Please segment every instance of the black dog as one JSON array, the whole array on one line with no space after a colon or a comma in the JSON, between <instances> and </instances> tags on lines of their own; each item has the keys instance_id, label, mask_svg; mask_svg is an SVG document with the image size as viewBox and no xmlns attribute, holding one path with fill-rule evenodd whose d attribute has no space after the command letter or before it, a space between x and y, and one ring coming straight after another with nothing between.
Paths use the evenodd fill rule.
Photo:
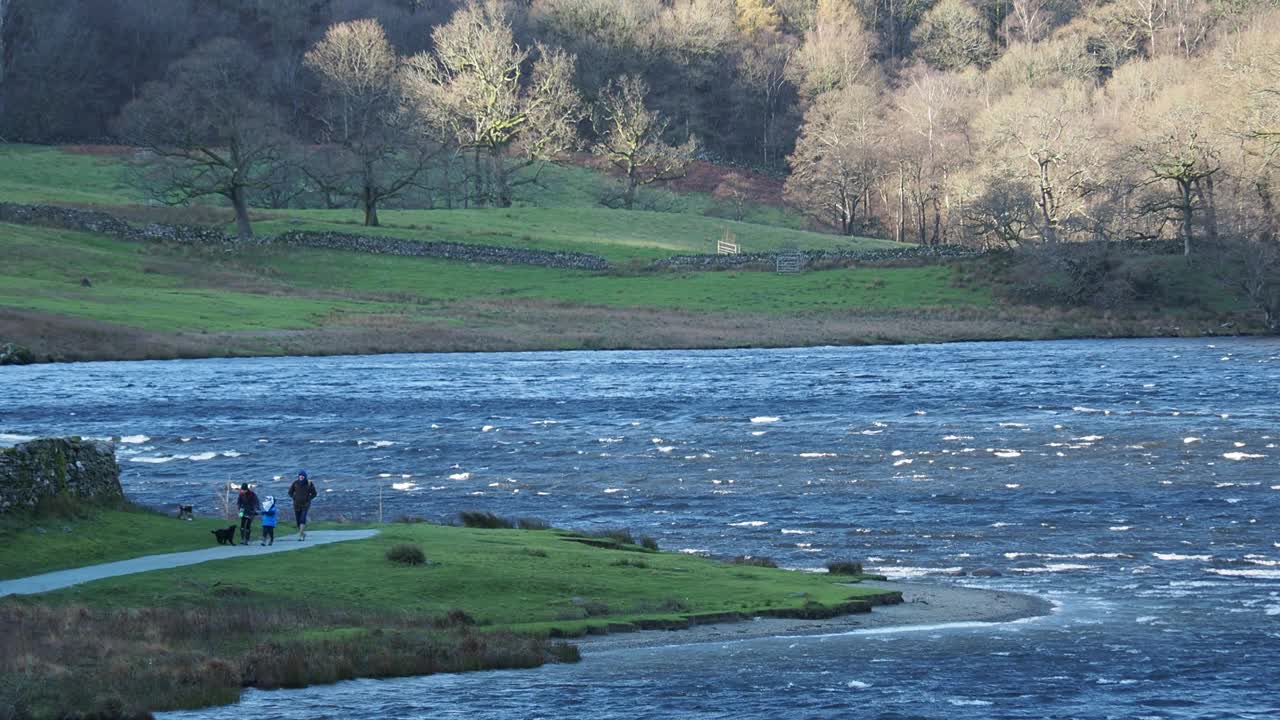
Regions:
<instances>
[{"instance_id":1,"label":"black dog","mask_svg":"<svg viewBox=\"0 0 1280 720\"><path fill-rule=\"evenodd\" d=\"M216 529L211 531L215 536L218 544L226 544L235 545L235 532L238 526L232 525L225 529Z\"/></svg>"}]
</instances>

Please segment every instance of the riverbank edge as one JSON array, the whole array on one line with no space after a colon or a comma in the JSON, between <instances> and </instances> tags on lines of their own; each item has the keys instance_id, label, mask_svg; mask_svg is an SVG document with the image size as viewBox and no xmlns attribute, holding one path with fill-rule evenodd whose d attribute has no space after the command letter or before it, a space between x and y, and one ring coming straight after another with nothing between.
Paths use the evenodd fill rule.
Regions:
<instances>
[{"instance_id":1,"label":"riverbank edge","mask_svg":"<svg viewBox=\"0 0 1280 720\"><path fill-rule=\"evenodd\" d=\"M873 612L848 614L818 619L788 618L762 615L669 629L648 629L620 635L596 635L573 640L585 657L603 653L699 644L736 642L782 638L831 636L868 632L891 632L922 628L937 628L951 625L1000 624L1033 619L1050 615L1056 606L1049 600L1036 595L1001 589L894 581L865 581L857 584L862 587L879 587L898 594L902 601L878 606Z\"/></svg>"},{"instance_id":2,"label":"riverbank edge","mask_svg":"<svg viewBox=\"0 0 1280 720\"><path fill-rule=\"evenodd\" d=\"M750 316L709 316L671 311L585 307L571 313L564 308L541 308L538 332L528 337L496 337L480 331L443 331L431 325L405 325L396 333L375 332L374 336L359 328L337 327L252 332L168 333L145 331L123 325L0 307L0 342L12 343L28 359L19 364L304 357L372 356L406 354L523 353L527 352L749 350L968 343L1094 340L1173 339L1269 337L1268 333L1237 316L1229 329L1215 320L1198 319L1193 327L1172 327L1156 318L1110 319L1098 316L1040 316L983 318L953 311L764 317ZM624 341L604 337L592 327L613 327L618 323L627 328Z\"/></svg>"}]
</instances>

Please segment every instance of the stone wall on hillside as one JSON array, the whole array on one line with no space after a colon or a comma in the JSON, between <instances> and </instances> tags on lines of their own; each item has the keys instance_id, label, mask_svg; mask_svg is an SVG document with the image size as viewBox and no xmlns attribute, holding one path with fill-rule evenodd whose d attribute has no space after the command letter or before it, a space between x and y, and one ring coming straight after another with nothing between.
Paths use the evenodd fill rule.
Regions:
<instances>
[{"instance_id":1,"label":"stone wall on hillside","mask_svg":"<svg viewBox=\"0 0 1280 720\"><path fill-rule=\"evenodd\" d=\"M86 440L76 437L33 440L0 450L0 513L34 509L45 499L64 494L79 499L95 501L114 501L124 498L119 478L120 469L115 457L114 445L110 442Z\"/></svg>"},{"instance_id":2,"label":"stone wall on hillside","mask_svg":"<svg viewBox=\"0 0 1280 720\"><path fill-rule=\"evenodd\" d=\"M956 245L940 245L903 248L880 248L865 250L824 251L820 250L799 250L771 252L744 253L733 255L679 255L654 261L653 266L660 268L687 270L770 269L780 255L796 255L803 259L805 266L844 264L858 262L883 262L899 260L908 260L976 257L983 251Z\"/></svg>"},{"instance_id":3,"label":"stone wall on hillside","mask_svg":"<svg viewBox=\"0 0 1280 720\"><path fill-rule=\"evenodd\" d=\"M549 251L523 248L350 234L337 232L291 231L278 236L260 238L257 243L401 256L428 257L478 263L508 265L527 265L580 270L607 270L610 264L603 257L586 253ZM208 227L158 224L134 225L107 212L58 206L0 203L0 222L49 227L106 234L132 241L147 242L165 242L224 247L232 247L240 242L237 238Z\"/></svg>"}]
</instances>

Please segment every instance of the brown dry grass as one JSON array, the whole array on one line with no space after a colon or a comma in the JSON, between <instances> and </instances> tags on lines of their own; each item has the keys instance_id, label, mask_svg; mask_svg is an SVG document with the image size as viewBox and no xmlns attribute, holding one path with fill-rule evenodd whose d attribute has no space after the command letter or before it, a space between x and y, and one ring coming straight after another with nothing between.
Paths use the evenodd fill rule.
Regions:
<instances>
[{"instance_id":1,"label":"brown dry grass","mask_svg":"<svg viewBox=\"0 0 1280 720\"><path fill-rule=\"evenodd\" d=\"M1103 337L1198 336L1246 331L1250 328L1222 329L1220 317L1209 315L1168 316L1142 313L1097 314L1084 311L1026 306L978 309L938 309L925 311L817 313L793 316L710 314L651 309L605 307L522 300L455 303L437 308L436 314L451 321L426 321L402 314L332 317L326 325L313 329L175 334L151 332L116 324L12 309L0 309L0 337L31 348L38 356L69 360L112 359L164 359L221 356L366 354L410 352L467 352L589 349L692 349L887 344L995 340L1022 340Z\"/></svg>"},{"instance_id":2,"label":"brown dry grass","mask_svg":"<svg viewBox=\"0 0 1280 720\"><path fill-rule=\"evenodd\" d=\"M0 608L0 718L66 717L68 713L97 713L104 717L136 717L150 711L234 702L243 687L298 687L360 677L384 677L536 666L548 660L554 651L542 638L473 629L463 612L438 618L406 614L358 612L292 607L260 607L247 600L247 589L220 588L227 601L217 607L92 610L82 607L51 608L9 602Z\"/></svg>"}]
</instances>

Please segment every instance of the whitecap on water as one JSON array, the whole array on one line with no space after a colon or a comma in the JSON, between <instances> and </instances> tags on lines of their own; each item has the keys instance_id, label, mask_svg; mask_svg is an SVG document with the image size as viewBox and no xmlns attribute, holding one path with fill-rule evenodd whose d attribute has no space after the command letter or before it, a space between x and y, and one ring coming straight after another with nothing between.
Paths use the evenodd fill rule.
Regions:
<instances>
[{"instance_id":1,"label":"whitecap on water","mask_svg":"<svg viewBox=\"0 0 1280 720\"><path fill-rule=\"evenodd\" d=\"M664 453L669 453L671 452L676 448L673 446L657 446L657 451Z\"/></svg>"},{"instance_id":2,"label":"whitecap on water","mask_svg":"<svg viewBox=\"0 0 1280 720\"><path fill-rule=\"evenodd\" d=\"M948 698L947 701L950 705L957 706L991 706L993 703L989 701L973 699L953 698Z\"/></svg>"},{"instance_id":3,"label":"whitecap on water","mask_svg":"<svg viewBox=\"0 0 1280 720\"><path fill-rule=\"evenodd\" d=\"M806 452L797 455L802 458L828 458L838 456L834 453L818 452Z\"/></svg>"},{"instance_id":4,"label":"whitecap on water","mask_svg":"<svg viewBox=\"0 0 1280 720\"><path fill-rule=\"evenodd\" d=\"M955 441L972 440L975 438L972 436L958 435L947 435L942 438L942 440L947 441Z\"/></svg>"},{"instance_id":5,"label":"whitecap on water","mask_svg":"<svg viewBox=\"0 0 1280 720\"><path fill-rule=\"evenodd\" d=\"M1238 461L1249 459L1258 459L1267 457L1261 454L1238 452L1229 452L1227 453L1223 453L1222 457L1229 460Z\"/></svg>"},{"instance_id":6,"label":"whitecap on water","mask_svg":"<svg viewBox=\"0 0 1280 720\"><path fill-rule=\"evenodd\" d=\"M190 455L188 459L192 461L206 461L215 458L218 454L214 452L203 452Z\"/></svg>"},{"instance_id":7,"label":"whitecap on water","mask_svg":"<svg viewBox=\"0 0 1280 720\"><path fill-rule=\"evenodd\" d=\"M607 488L602 491L606 494L612 494L624 491L622 488Z\"/></svg>"},{"instance_id":8,"label":"whitecap on water","mask_svg":"<svg viewBox=\"0 0 1280 720\"><path fill-rule=\"evenodd\" d=\"M220 453L223 457L233 458L243 456L240 452L233 450L227 450Z\"/></svg>"},{"instance_id":9,"label":"whitecap on water","mask_svg":"<svg viewBox=\"0 0 1280 720\"><path fill-rule=\"evenodd\" d=\"M1167 561L1208 561L1212 559L1212 555L1204 554L1190 555L1175 553L1153 553L1154 557L1160 560Z\"/></svg>"},{"instance_id":10,"label":"whitecap on water","mask_svg":"<svg viewBox=\"0 0 1280 720\"><path fill-rule=\"evenodd\" d=\"M1119 532L1131 530L1133 526L1111 526L1107 529L1114 532Z\"/></svg>"},{"instance_id":11,"label":"whitecap on water","mask_svg":"<svg viewBox=\"0 0 1280 720\"><path fill-rule=\"evenodd\" d=\"M774 423L779 422L782 418L774 416L756 416L749 419L751 423L761 424Z\"/></svg>"},{"instance_id":12,"label":"whitecap on water","mask_svg":"<svg viewBox=\"0 0 1280 720\"><path fill-rule=\"evenodd\" d=\"M1008 428L1025 428L1029 426L1024 423L1010 422L1002 422L998 423L999 427Z\"/></svg>"},{"instance_id":13,"label":"whitecap on water","mask_svg":"<svg viewBox=\"0 0 1280 720\"><path fill-rule=\"evenodd\" d=\"M814 531L795 529L787 529L785 528L780 531L783 534L810 535L814 534Z\"/></svg>"},{"instance_id":14,"label":"whitecap on water","mask_svg":"<svg viewBox=\"0 0 1280 720\"><path fill-rule=\"evenodd\" d=\"M1206 572L1229 577L1241 577L1259 579L1280 579L1280 569L1262 569L1264 568L1237 569L1205 568Z\"/></svg>"},{"instance_id":15,"label":"whitecap on water","mask_svg":"<svg viewBox=\"0 0 1280 720\"><path fill-rule=\"evenodd\" d=\"M1021 457L1022 453L1016 450L1006 449L1000 450L988 450L994 453L995 456L1001 458L1017 458Z\"/></svg>"},{"instance_id":16,"label":"whitecap on water","mask_svg":"<svg viewBox=\"0 0 1280 720\"><path fill-rule=\"evenodd\" d=\"M1010 489L1017 489L1021 487L1021 484L1015 483L1006 483L1003 487Z\"/></svg>"},{"instance_id":17,"label":"whitecap on water","mask_svg":"<svg viewBox=\"0 0 1280 720\"><path fill-rule=\"evenodd\" d=\"M449 475L448 478L449 480L462 481L469 480L473 475L469 472L462 472Z\"/></svg>"},{"instance_id":18,"label":"whitecap on water","mask_svg":"<svg viewBox=\"0 0 1280 720\"><path fill-rule=\"evenodd\" d=\"M597 443L609 444L623 442L624 438L622 437L603 437L601 438L597 438Z\"/></svg>"},{"instance_id":19,"label":"whitecap on water","mask_svg":"<svg viewBox=\"0 0 1280 720\"><path fill-rule=\"evenodd\" d=\"M142 444L148 442L151 438L145 435L138 434L140 435L135 435L123 436L119 438L119 442L125 444Z\"/></svg>"},{"instance_id":20,"label":"whitecap on water","mask_svg":"<svg viewBox=\"0 0 1280 720\"><path fill-rule=\"evenodd\" d=\"M416 488L416 483L410 482L400 482L398 483L394 483L390 486L393 490L402 491L407 491Z\"/></svg>"},{"instance_id":21,"label":"whitecap on water","mask_svg":"<svg viewBox=\"0 0 1280 720\"><path fill-rule=\"evenodd\" d=\"M862 681L856 680L850 680L846 683L846 687L853 689L866 689L872 687L871 684Z\"/></svg>"},{"instance_id":22,"label":"whitecap on water","mask_svg":"<svg viewBox=\"0 0 1280 720\"><path fill-rule=\"evenodd\" d=\"M894 462L893 465L895 467L912 464L913 460L911 459L901 459Z\"/></svg>"},{"instance_id":23,"label":"whitecap on water","mask_svg":"<svg viewBox=\"0 0 1280 720\"><path fill-rule=\"evenodd\" d=\"M1090 443L1098 441L1104 439L1104 436L1094 435L1088 435L1072 439L1076 441Z\"/></svg>"},{"instance_id":24,"label":"whitecap on water","mask_svg":"<svg viewBox=\"0 0 1280 720\"><path fill-rule=\"evenodd\" d=\"M753 436L762 436L768 433L766 432L768 431L752 431L751 434Z\"/></svg>"},{"instance_id":25,"label":"whitecap on water","mask_svg":"<svg viewBox=\"0 0 1280 720\"><path fill-rule=\"evenodd\" d=\"M729 527L763 527L769 524L769 520L745 520L741 522L729 523Z\"/></svg>"},{"instance_id":26,"label":"whitecap on water","mask_svg":"<svg viewBox=\"0 0 1280 720\"><path fill-rule=\"evenodd\" d=\"M182 458L180 456L147 457L143 456L129 458L129 462L151 464L161 464L170 462Z\"/></svg>"},{"instance_id":27,"label":"whitecap on water","mask_svg":"<svg viewBox=\"0 0 1280 720\"><path fill-rule=\"evenodd\" d=\"M1068 572L1092 570L1098 569L1094 566L1072 563L1054 563L1048 564L1043 567L1031 568L1012 568L1011 572L1028 573L1041 573Z\"/></svg>"}]
</instances>

